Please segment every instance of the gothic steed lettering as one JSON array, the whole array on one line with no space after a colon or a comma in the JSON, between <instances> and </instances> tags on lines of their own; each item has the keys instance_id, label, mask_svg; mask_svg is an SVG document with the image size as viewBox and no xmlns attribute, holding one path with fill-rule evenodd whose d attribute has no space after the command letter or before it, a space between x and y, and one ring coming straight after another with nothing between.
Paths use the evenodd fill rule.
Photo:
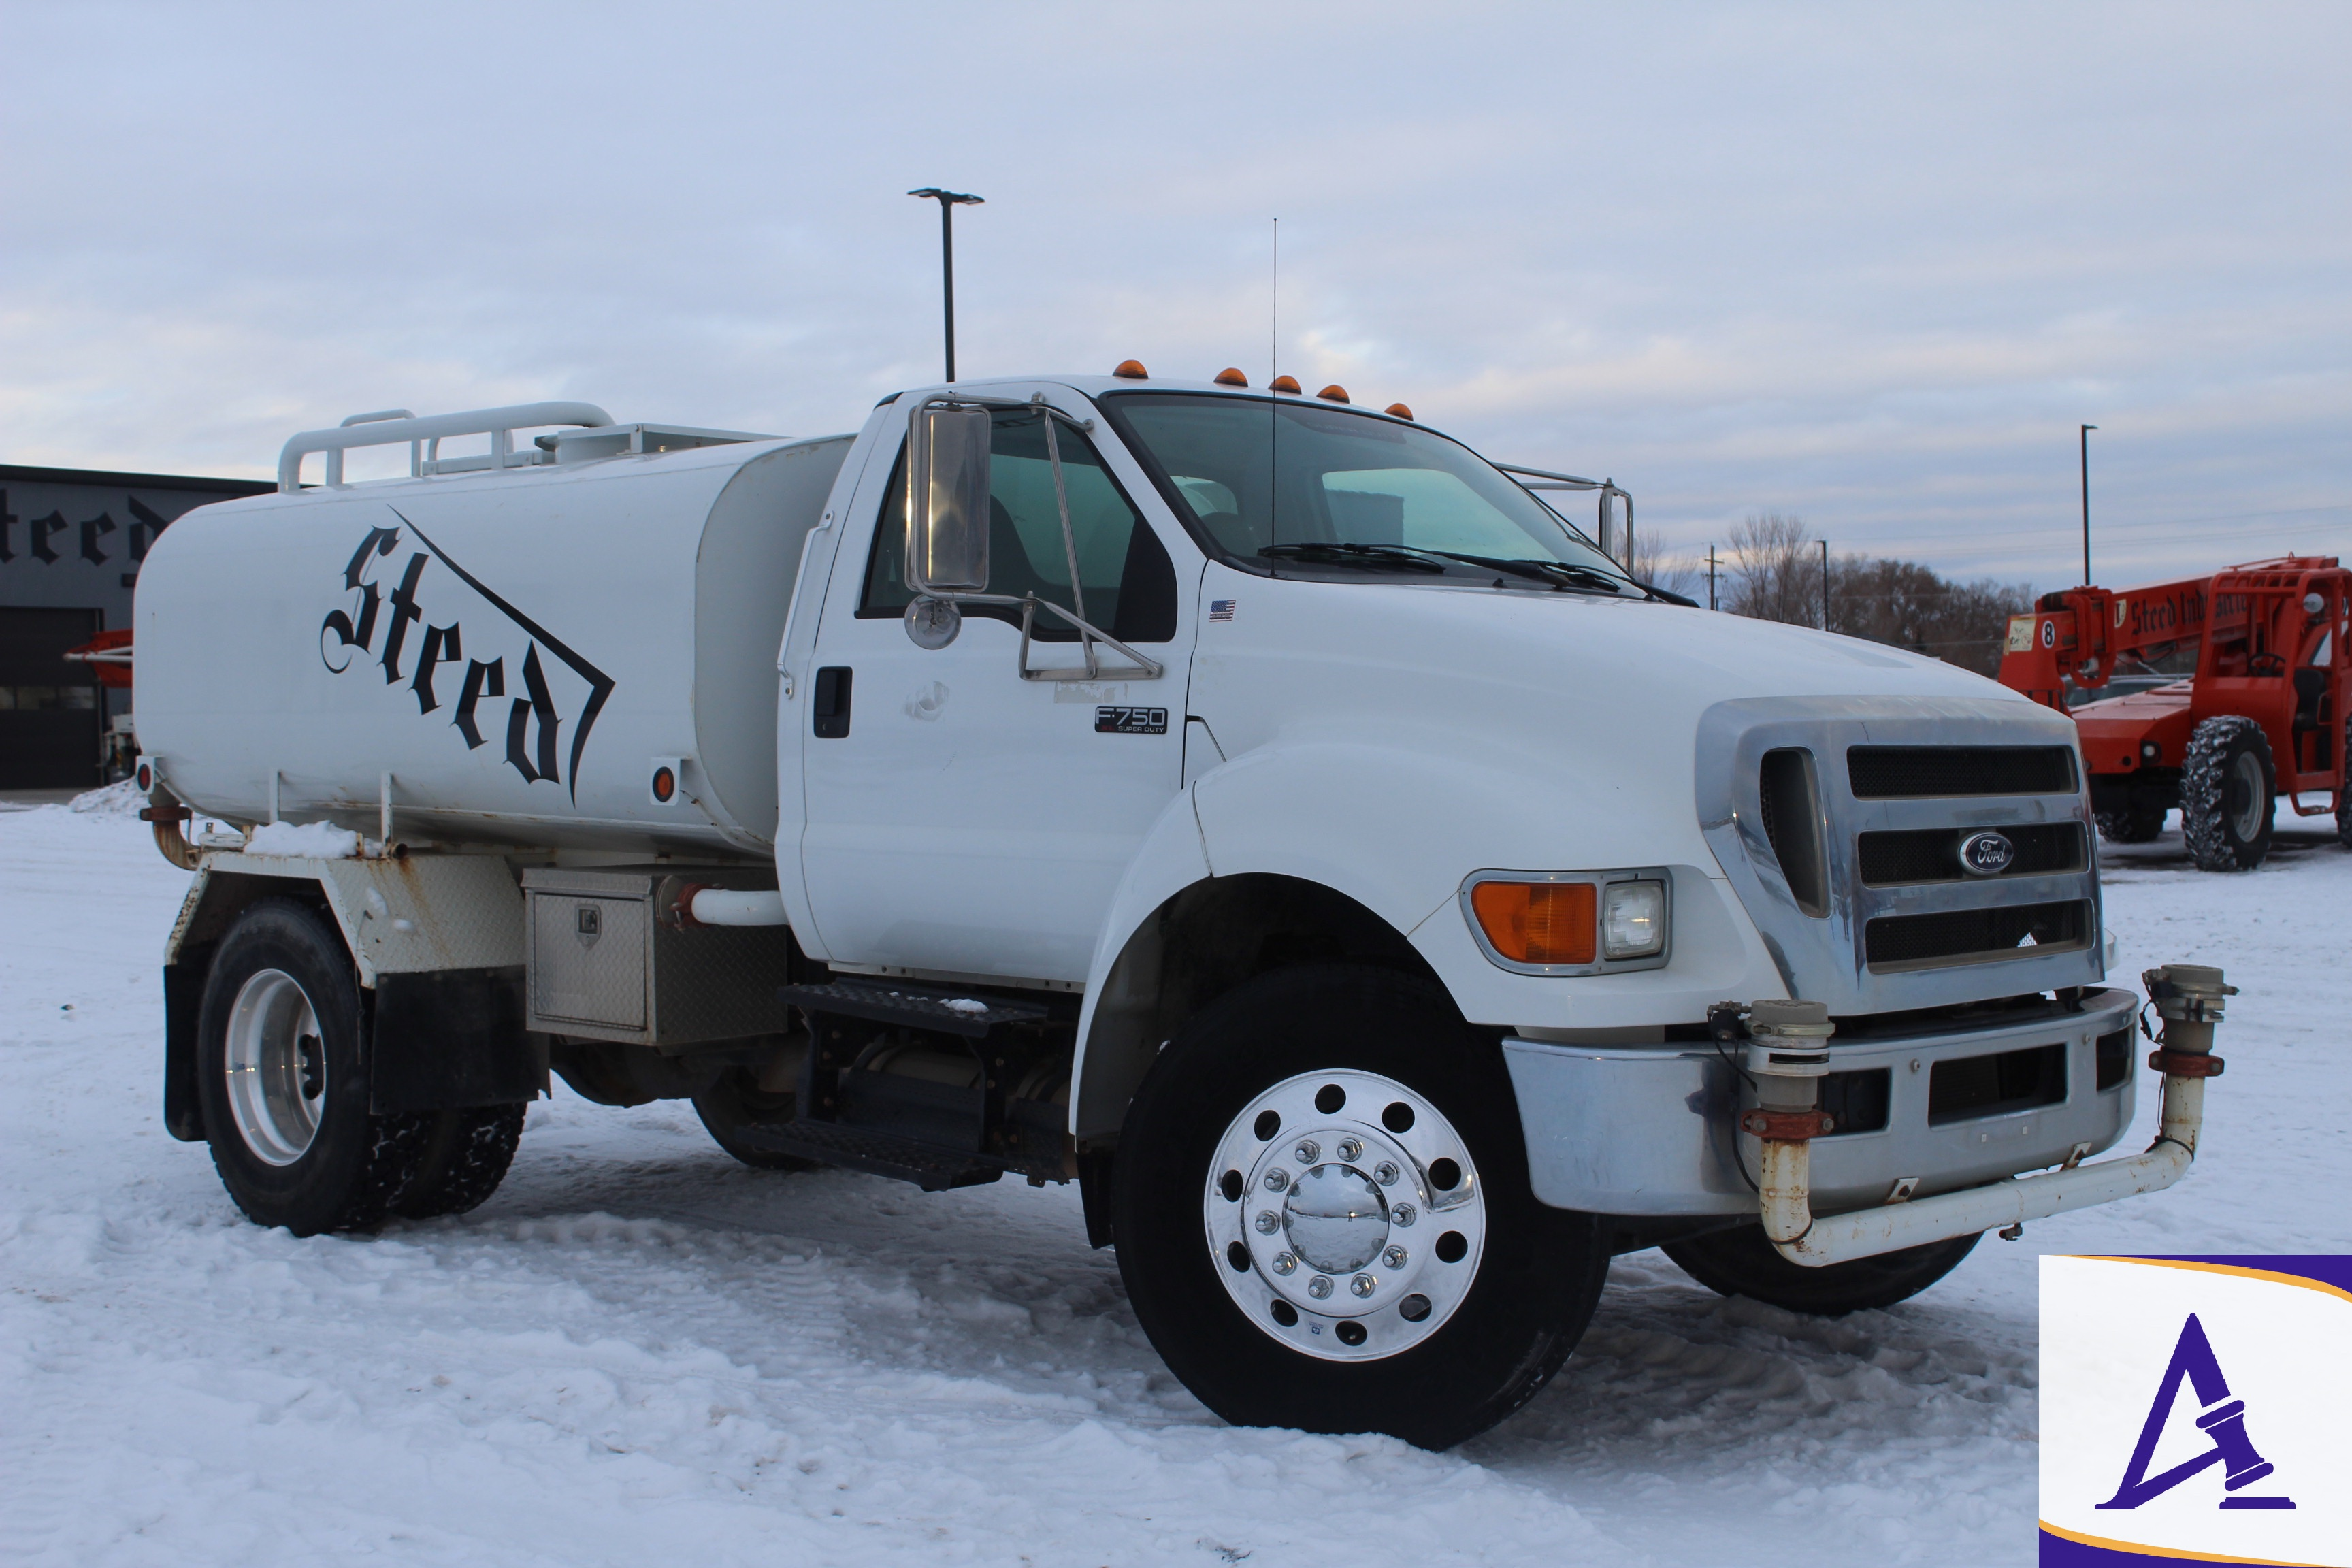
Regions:
<instances>
[{"instance_id":1,"label":"gothic steed lettering","mask_svg":"<svg viewBox=\"0 0 2352 1568\"><path fill-rule=\"evenodd\" d=\"M402 513L387 507L402 526L371 528L342 572L345 603L326 615L319 628L320 656L326 668L339 676L372 660L387 687L405 682L422 717L449 707L449 721L468 751L480 748L497 734L500 725L481 705L509 698L509 659L516 632L524 638L512 674L517 686L504 717L505 760L525 782L566 784L576 802L581 757L616 681L462 567ZM435 562L492 608L496 619L477 619L471 639L457 616L439 625L429 606L427 567ZM567 752L560 741L565 720L543 651L583 684ZM405 532L419 546L393 566Z\"/></svg>"}]
</instances>

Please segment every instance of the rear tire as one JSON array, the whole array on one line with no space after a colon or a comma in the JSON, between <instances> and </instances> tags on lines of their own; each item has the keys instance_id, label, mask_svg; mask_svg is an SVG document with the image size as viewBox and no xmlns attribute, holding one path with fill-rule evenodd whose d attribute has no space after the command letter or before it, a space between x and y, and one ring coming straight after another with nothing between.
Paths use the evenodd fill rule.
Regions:
<instances>
[{"instance_id":1,"label":"rear tire","mask_svg":"<svg viewBox=\"0 0 2352 1568\"><path fill-rule=\"evenodd\" d=\"M222 942L210 966L198 1012L198 1094L214 1160L226 1187L243 1213L260 1225L285 1227L299 1236L373 1228L404 1194L435 1120L423 1114L373 1115L356 975L343 943L313 911L292 900L272 898L248 906Z\"/></svg>"},{"instance_id":2,"label":"rear tire","mask_svg":"<svg viewBox=\"0 0 2352 1568\"><path fill-rule=\"evenodd\" d=\"M1790 1262L1773 1248L1759 1225L1749 1225L1664 1246L1666 1255L1696 1281L1723 1296L1745 1296L1793 1312L1832 1317L1892 1306L1926 1289L1956 1268L1975 1247L1981 1237L1969 1236L1843 1263L1811 1268Z\"/></svg>"},{"instance_id":3,"label":"rear tire","mask_svg":"<svg viewBox=\"0 0 2352 1568\"><path fill-rule=\"evenodd\" d=\"M722 1070L712 1082L691 1098L694 1109L716 1143L741 1163L757 1169L781 1171L804 1171L821 1168L821 1163L746 1144L740 1133L749 1127L778 1124L793 1120L796 1110L793 1092L766 1093L759 1089L755 1071L740 1066Z\"/></svg>"},{"instance_id":4,"label":"rear tire","mask_svg":"<svg viewBox=\"0 0 2352 1568\"><path fill-rule=\"evenodd\" d=\"M2153 841L2160 835L2167 814L2161 811L2120 810L2096 813L2095 821L2099 837L2108 842L2117 844L2137 844Z\"/></svg>"},{"instance_id":5,"label":"rear tire","mask_svg":"<svg viewBox=\"0 0 2352 1568\"><path fill-rule=\"evenodd\" d=\"M2250 717L2225 715L2204 720L2194 731L2182 773L2181 805L2184 837L2192 859L2200 869L2223 872L2256 869L2263 861L2271 845L2276 775L2269 742L2261 725Z\"/></svg>"},{"instance_id":6,"label":"rear tire","mask_svg":"<svg viewBox=\"0 0 2352 1568\"><path fill-rule=\"evenodd\" d=\"M467 1213L492 1196L509 1170L525 1122L527 1105L510 1104L434 1112L411 1179L394 1207L405 1218L423 1219Z\"/></svg>"},{"instance_id":7,"label":"rear tire","mask_svg":"<svg viewBox=\"0 0 2352 1568\"><path fill-rule=\"evenodd\" d=\"M1559 1368L1586 1328L1607 1273L1607 1258L1593 1218L1541 1205L1530 1192L1511 1083L1495 1044L1472 1033L1443 990L1424 980L1364 967L1315 964L1260 975L1212 1004L1163 1050L1128 1110L1114 1165L1113 1226L1121 1273L1140 1324L1172 1372L1214 1412L1231 1423L1333 1433L1382 1431L1427 1448L1446 1448L1492 1426L1533 1396Z\"/></svg>"}]
</instances>

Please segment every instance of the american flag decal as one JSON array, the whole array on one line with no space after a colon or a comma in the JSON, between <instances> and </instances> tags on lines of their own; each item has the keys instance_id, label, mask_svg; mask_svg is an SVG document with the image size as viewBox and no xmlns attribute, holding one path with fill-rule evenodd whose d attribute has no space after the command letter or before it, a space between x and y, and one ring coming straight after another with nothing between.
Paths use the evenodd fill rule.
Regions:
<instances>
[{"instance_id":1,"label":"american flag decal","mask_svg":"<svg viewBox=\"0 0 2352 1568\"><path fill-rule=\"evenodd\" d=\"M1233 599L1217 599L1211 602L1209 618L1211 622L1230 622L1234 619L1236 601Z\"/></svg>"}]
</instances>

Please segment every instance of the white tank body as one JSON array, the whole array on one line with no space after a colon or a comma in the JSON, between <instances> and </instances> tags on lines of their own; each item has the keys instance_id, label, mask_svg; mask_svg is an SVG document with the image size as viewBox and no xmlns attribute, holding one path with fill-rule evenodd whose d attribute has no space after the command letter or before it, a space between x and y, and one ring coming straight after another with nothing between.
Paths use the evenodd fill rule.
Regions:
<instances>
[{"instance_id":1,"label":"white tank body","mask_svg":"<svg viewBox=\"0 0 2352 1568\"><path fill-rule=\"evenodd\" d=\"M805 534L818 521L852 438L746 442L656 455L310 489L222 502L188 512L155 542L137 581L135 635L139 745L173 793L196 809L237 822L327 820L374 836L387 784L397 838L659 853L768 855L776 828L777 658ZM677 798L657 803L648 781L658 760L683 758Z\"/></svg>"}]
</instances>

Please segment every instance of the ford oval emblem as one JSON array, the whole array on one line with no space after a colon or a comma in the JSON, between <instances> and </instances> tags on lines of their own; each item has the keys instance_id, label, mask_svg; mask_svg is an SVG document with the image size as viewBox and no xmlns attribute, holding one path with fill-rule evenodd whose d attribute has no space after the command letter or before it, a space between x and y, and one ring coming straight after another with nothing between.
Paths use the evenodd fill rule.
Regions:
<instances>
[{"instance_id":1,"label":"ford oval emblem","mask_svg":"<svg viewBox=\"0 0 2352 1568\"><path fill-rule=\"evenodd\" d=\"M1985 830L1971 834L1960 843L1958 854L1963 869L1969 874L1979 876L1999 875L2008 870L2014 862L2016 852L2012 841L1997 831Z\"/></svg>"}]
</instances>

